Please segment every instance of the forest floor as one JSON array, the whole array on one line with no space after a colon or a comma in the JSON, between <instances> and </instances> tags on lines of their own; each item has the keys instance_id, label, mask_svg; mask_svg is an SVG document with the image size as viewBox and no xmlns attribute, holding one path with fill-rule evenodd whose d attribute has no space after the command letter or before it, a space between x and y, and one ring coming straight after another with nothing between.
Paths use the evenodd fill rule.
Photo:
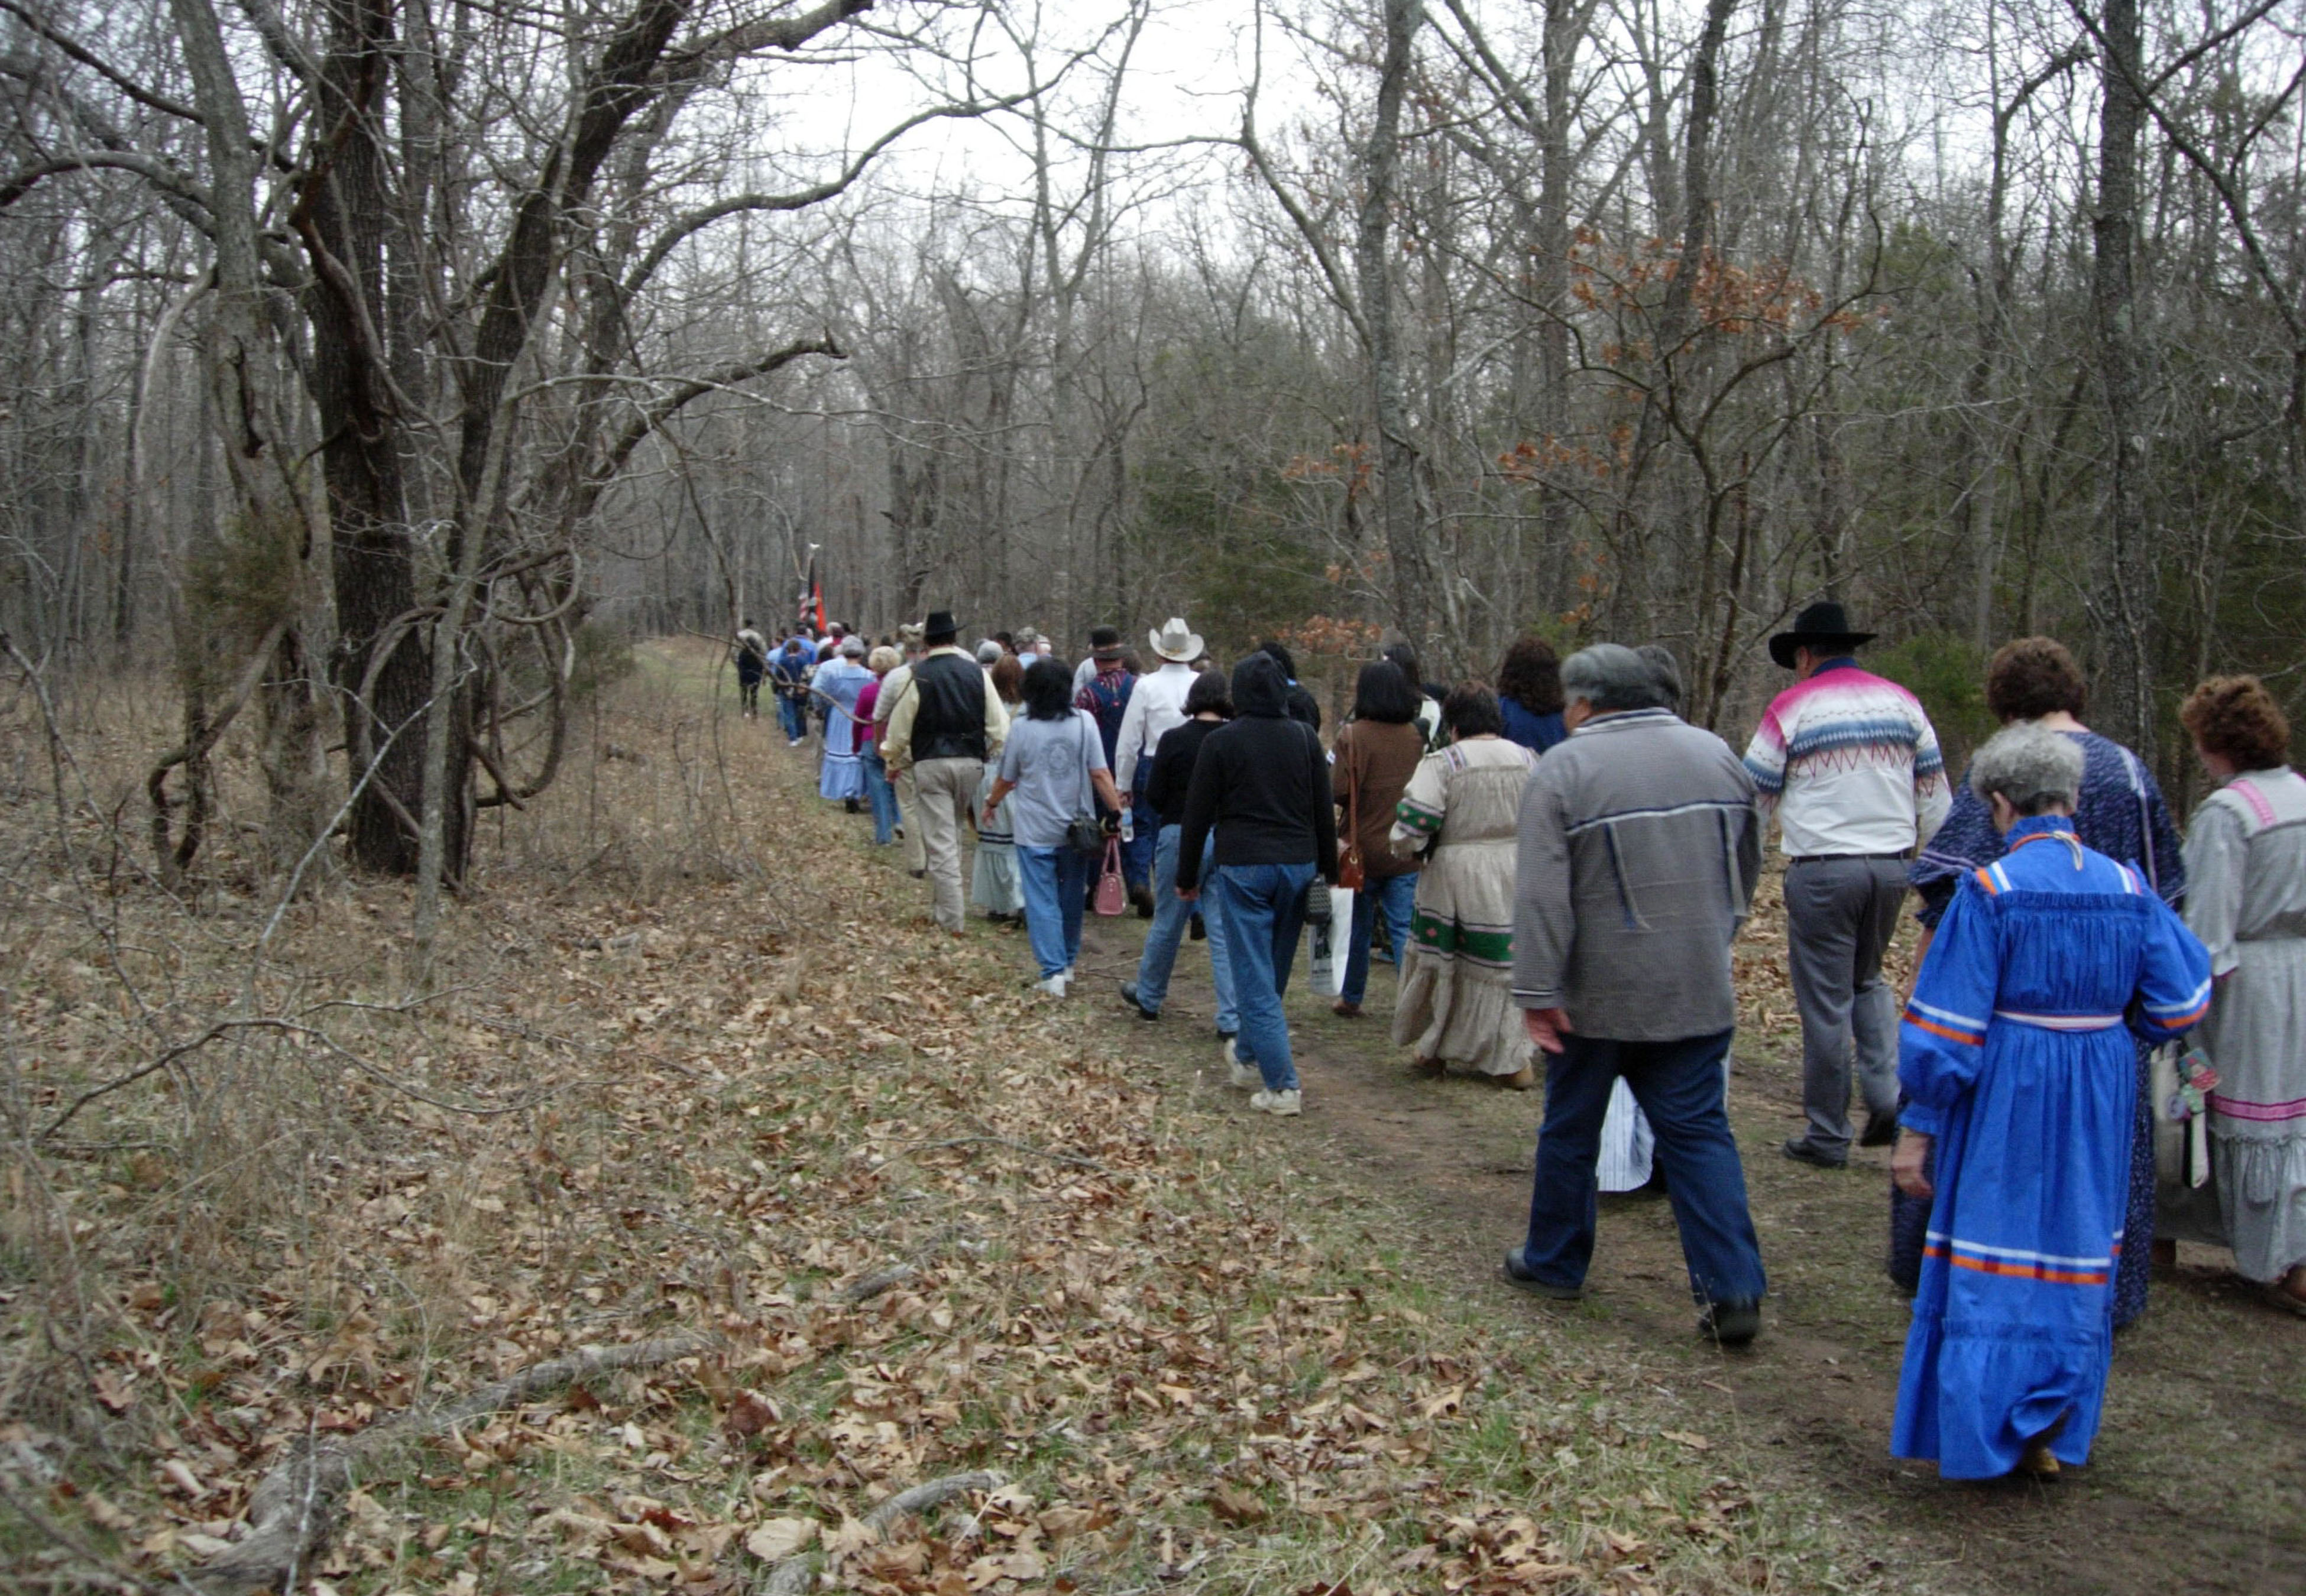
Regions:
<instances>
[{"instance_id":1,"label":"forest floor","mask_svg":"<svg viewBox=\"0 0 2306 1596\"><path fill-rule=\"evenodd\" d=\"M957 944L927 926L924 889L813 788L813 758L732 708L709 650L662 644L585 720L568 773L527 812L491 815L472 884L420 982L400 884L336 878L281 914L226 817L199 896L183 902L140 880L129 847L142 760L168 739L157 712L108 704L71 713L63 804L24 702L0 726L0 1096L9 1147L0 1203L0 1567L28 1588L166 1590L249 1558L257 1483L304 1446L354 1448L340 1532L294 1566L299 1589L339 1593L756 1590L1688 1592L2287 1590L2306 1548L2306 1327L2273 1320L2200 1259L2159 1282L2148 1320L2122 1340L2097 1460L2055 1489L1951 1487L1883 1455L1905 1310L1881 1278L1882 1169L1824 1175L1774 1157L1794 1100L1789 1012L1764 914L1739 962L1750 1011L1732 1100L1773 1284L1768 1332L1750 1353L1721 1353L1697 1340L1665 1204L1611 1199L1588 1302L1541 1306L1496 1284L1496 1258L1520 1231L1538 1097L1405 1078L1378 1020L1338 1021L1301 993L1293 1003L1309 1111L1290 1123L1253 1117L1222 1083L1198 945L1189 943L1170 1015L1147 1026L1110 995L1140 941L1135 919L1093 923L1082 985L1063 1003L1030 994L1022 937L976 922ZM916 1518L874 1509L935 1479L963 1494ZM542 1364L561 1374L464 1411L447 1404Z\"/></svg>"}]
</instances>

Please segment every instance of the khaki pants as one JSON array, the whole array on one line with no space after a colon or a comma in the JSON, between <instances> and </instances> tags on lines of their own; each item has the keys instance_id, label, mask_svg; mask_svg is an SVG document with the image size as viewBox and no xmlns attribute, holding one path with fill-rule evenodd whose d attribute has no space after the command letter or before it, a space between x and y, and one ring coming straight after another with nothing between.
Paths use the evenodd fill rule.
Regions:
<instances>
[{"instance_id":1,"label":"khaki pants","mask_svg":"<svg viewBox=\"0 0 2306 1596\"><path fill-rule=\"evenodd\" d=\"M900 808L899 824L904 833L902 840L907 870L917 874L926 869L926 857L922 828L918 817L922 805L912 766L908 766L892 777Z\"/></svg>"},{"instance_id":2,"label":"khaki pants","mask_svg":"<svg viewBox=\"0 0 2306 1596\"><path fill-rule=\"evenodd\" d=\"M958 935L964 927L964 898L962 874L962 835L982 775L983 761L966 757L926 759L911 767L919 801L907 834L918 828L921 837L933 897L933 915L941 928Z\"/></svg>"}]
</instances>

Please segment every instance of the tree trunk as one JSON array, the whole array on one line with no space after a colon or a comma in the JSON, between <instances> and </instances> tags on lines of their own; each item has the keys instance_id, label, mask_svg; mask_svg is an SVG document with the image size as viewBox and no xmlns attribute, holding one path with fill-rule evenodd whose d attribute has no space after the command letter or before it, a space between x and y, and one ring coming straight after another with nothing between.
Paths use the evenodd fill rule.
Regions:
<instances>
[{"instance_id":1,"label":"tree trunk","mask_svg":"<svg viewBox=\"0 0 2306 1596\"><path fill-rule=\"evenodd\" d=\"M2093 722L2153 764L2157 730L2150 680L2155 652L2156 566L2145 502L2145 445L2139 416L2135 288L2133 269L2139 134L2145 112L2136 85L2139 66L2139 18L2136 0L2105 0L2099 179L2093 233L2092 300L2105 443L2097 565L2090 597L2099 687L2094 695Z\"/></svg>"},{"instance_id":2,"label":"tree trunk","mask_svg":"<svg viewBox=\"0 0 2306 1596\"><path fill-rule=\"evenodd\" d=\"M1545 314L1539 329L1540 383L1537 414L1547 460L1566 443L1572 427L1569 401L1572 229L1570 213L1575 161L1572 152L1574 65L1584 27L1584 13L1570 0L1546 0L1543 41L1544 73L1541 184L1537 216L1538 289ZM1572 497L1541 475L1539 490L1542 557L1557 574L1553 608L1567 609L1576 564L1569 554Z\"/></svg>"},{"instance_id":3,"label":"tree trunk","mask_svg":"<svg viewBox=\"0 0 2306 1596\"><path fill-rule=\"evenodd\" d=\"M261 766L268 786L267 835L274 857L301 854L315 837L327 812L323 723L308 676L312 640L327 634L312 577L317 555L312 509L296 486L299 458L286 377L269 321L255 192L259 174L246 113L216 14L206 0L173 0L173 15L206 129L212 175L215 300L203 330L206 396L236 508L220 533L240 544L241 569L261 571L265 590L238 594L249 609L235 618L248 636L233 640L271 657L250 661L248 680L264 679ZM193 790L184 841L158 865L167 881L192 860L207 803L206 756L248 696L237 695L214 722L209 719L207 661L218 652L219 616L185 611L182 620L193 633L184 644L185 775ZM155 775L154 797L165 801L166 763ZM164 801L155 832L166 832ZM126 588L129 568L124 552L121 582Z\"/></svg>"},{"instance_id":4,"label":"tree trunk","mask_svg":"<svg viewBox=\"0 0 2306 1596\"><path fill-rule=\"evenodd\" d=\"M1379 510L1390 568L1394 622L1422 659L1437 657L1432 652L1432 575L1426 551L1416 492L1418 451L1413 440L1400 364L1393 281L1392 209L1399 162L1399 123L1413 38L1422 18L1420 0L1383 0L1385 49L1372 129L1363 165L1365 186L1355 243L1356 284L1368 339L1373 419L1378 434ZM1464 639L1447 639L1454 651Z\"/></svg>"},{"instance_id":5,"label":"tree trunk","mask_svg":"<svg viewBox=\"0 0 2306 1596\"><path fill-rule=\"evenodd\" d=\"M392 329L386 315L384 262L386 221L395 209L382 159L392 40L390 0L327 0L329 34L304 178L293 218L315 269L304 303L314 345L310 381L323 434L322 461L330 513L337 628L337 684L343 696L351 782L358 789L348 818L350 858L370 871L406 875L416 868L424 736L422 726L431 675L417 610L414 539L405 504L398 416L389 368Z\"/></svg>"},{"instance_id":6,"label":"tree trunk","mask_svg":"<svg viewBox=\"0 0 2306 1596\"><path fill-rule=\"evenodd\" d=\"M1646 558L1636 577L1644 584L1634 624L1642 636L1654 636L1665 616L1659 596L1700 567L1709 522L1678 474L1658 470L1697 360L1695 286L1709 252L1712 208L1711 162L1713 127L1718 107L1718 69L1727 23L1738 0L1708 0L1705 21L1689 70L1689 96L1678 194L1681 206L1679 249L1674 272L1667 282L1656 322L1655 381L1644 405L1632 461L1636 482L1657 482L1658 527L1639 525L1645 510L1637 496L1629 500L1634 546L1640 549L1655 531L1665 530L1678 568L1659 573Z\"/></svg>"}]
</instances>

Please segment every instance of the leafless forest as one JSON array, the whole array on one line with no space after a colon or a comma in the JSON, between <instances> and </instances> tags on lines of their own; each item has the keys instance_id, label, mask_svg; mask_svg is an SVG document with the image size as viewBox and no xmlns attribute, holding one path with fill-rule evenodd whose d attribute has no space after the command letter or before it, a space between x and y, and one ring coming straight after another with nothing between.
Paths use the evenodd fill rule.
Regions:
<instances>
[{"instance_id":1,"label":"leafless forest","mask_svg":"<svg viewBox=\"0 0 2306 1596\"><path fill-rule=\"evenodd\" d=\"M2306 607L2306 228L2301 226L2301 10L2288 0L1877 7L1823 0L1051 6L913 3L541 8L363 0L128 7L4 0L5 161L0 179L0 522L7 630L28 661L56 673L122 672L182 700L182 739L155 753L153 842L165 872L199 853L210 751L239 716L260 725L275 849L293 859L337 810L363 865L454 884L476 809L521 799L554 777L570 682L630 639L784 610L812 544L834 610L881 629L934 603L1074 638L1092 621L1190 611L1226 644L1282 632L1318 657L1396 631L1457 671L1485 671L1515 634L1661 638L1684 657L1698 719L1733 723L1752 702L1757 638L1820 591L1843 595L1902 644L1901 670L1958 717L1981 648L2049 628L2088 651L2101 722L2180 774L2166 712L2185 683L2213 667L2291 676Z\"/></svg>"}]
</instances>

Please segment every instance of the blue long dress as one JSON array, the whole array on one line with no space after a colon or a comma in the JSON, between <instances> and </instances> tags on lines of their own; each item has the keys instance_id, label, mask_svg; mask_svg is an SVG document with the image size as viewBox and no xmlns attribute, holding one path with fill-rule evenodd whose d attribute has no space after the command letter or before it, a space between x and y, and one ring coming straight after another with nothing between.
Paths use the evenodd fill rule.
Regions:
<instances>
[{"instance_id":1,"label":"blue long dress","mask_svg":"<svg viewBox=\"0 0 2306 1596\"><path fill-rule=\"evenodd\" d=\"M2067 732L2085 751L2085 769L2073 824L2085 846L2130 866L2174 909L2183 907L2186 876L2178 832L2151 772L2122 745L2095 732ZM1934 931L1961 878L2003 857L2006 844L1964 774L1947 820L1910 867L1909 878L1919 901L1916 918ZM2157 1191L2152 1130L2146 1094L2141 1090L2136 1109L2127 1233L2139 1240L2123 1256L2115 1284L2114 1325L2120 1329L2142 1316L2148 1302ZM1929 1206L1892 1188L1889 1274L1909 1293L1917 1289ZM2139 1080L2144 1085L2150 1044L2139 1044Z\"/></svg>"},{"instance_id":2,"label":"blue long dress","mask_svg":"<svg viewBox=\"0 0 2306 1596\"><path fill-rule=\"evenodd\" d=\"M2012 1471L2031 1439L2064 1419L2050 1448L2063 1463L2084 1464L2097 1430L2112 1349L2113 1278L2123 1246L2137 1072L2126 1024L2139 1034L2168 1039L2191 1028L2208 1010L2208 955L2175 914L2127 867L2082 847L2067 817L2021 819L2003 860L1962 880L1940 925L1900 1026L1901 1126L1934 1138L1934 1192L1891 1446L1896 1456L1935 1460L1944 1478L1993 1478Z\"/></svg>"},{"instance_id":3,"label":"blue long dress","mask_svg":"<svg viewBox=\"0 0 2306 1596\"><path fill-rule=\"evenodd\" d=\"M869 791L859 755L861 729L852 715L864 687L875 679L867 669L843 656L817 668L813 685L829 699L820 780L820 797L829 799L864 798Z\"/></svg>"}]
</instances>

